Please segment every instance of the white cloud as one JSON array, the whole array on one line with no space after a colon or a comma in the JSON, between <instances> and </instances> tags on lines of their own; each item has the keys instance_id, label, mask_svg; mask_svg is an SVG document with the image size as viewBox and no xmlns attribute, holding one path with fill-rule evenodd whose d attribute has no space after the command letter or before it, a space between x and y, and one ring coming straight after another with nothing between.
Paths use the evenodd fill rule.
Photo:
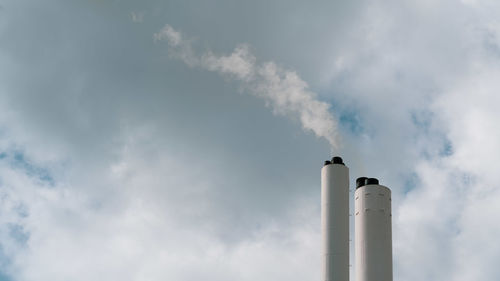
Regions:
<instances>
[{"instance_id":1,"label":"white cloud","mask_svg":"<svg viewBox=\"0 0 500 281\"><path fill-rule=\"evenodd\" d=\"M332 64L332 86L348 93L343 96L358 108L366 130L352 139L355 148L367 147L366 164L375 173L379 173L395 193L394 203L394 238L395 280L497 280L500 273L493 264L500 257L497 245L488 243L500 235L499 228L491 221L497 219L495 215L488 216L496 211L493 202L499 202L500 179L496 170L499 155L500 128L496 121L500 119L496 105L498 101L498 57L494 14L498 14L499 9L487 1L477 6L464 6L460 3L444 2L425 3L410 1L383 3L377 1L368 7L359 24L365 32L354 32L352 41L343 41L344 48L339 48L337 64ZM410 186L405 187L404 173L415 172L416 179ZM454 17L444 17L441 11L453 11ZM362 141L368 137L369 143ZM369 159L372 154L376 160Z\"/></svg>"},{"instance_id":2,"label":"white cloud","mask_svg":"<svg viewBox=\"0 0 500 281\"><path fill-rule=\"evenodd\" d=\"M319 276L315 269L319 257L314 249L319 248L319 240L317 209L299 205L289 207L297 212L289 216L286 226L281 222L265 224L262 228L249 233L250 239L245 239L235 244L229 244L218 236L218 232L213 230L214 223L221 218L205 216L213 207L206 201L208 192L214 189L206 182L193 182L192 173L200 173L195 169L180 168L178 160L165 154L153 159L142 159L144 152L141 147L151 135L147 129L126 146L118 162L109 169L108 178L103 178L110 186L105 199L100 192L94 192L74 182L71 186L58 185L50 187L42 185L21 170L10 167L6 161L1 162L2 175L0 229L2 253L10 259L8 265L2 267L3 271L15 276L15 280L94 280L104 278L108 280L162 280L166 277L175 280L188 280L202 278L206 280L250 280L271 278L293 280L302 280L308 276ZM19 242L19 233L26 233L26 242ZM17 227L20 232L12 234L11 227ZM206 175L199 175L202 179L211 179Z\"/></svg>"}]
</instances>

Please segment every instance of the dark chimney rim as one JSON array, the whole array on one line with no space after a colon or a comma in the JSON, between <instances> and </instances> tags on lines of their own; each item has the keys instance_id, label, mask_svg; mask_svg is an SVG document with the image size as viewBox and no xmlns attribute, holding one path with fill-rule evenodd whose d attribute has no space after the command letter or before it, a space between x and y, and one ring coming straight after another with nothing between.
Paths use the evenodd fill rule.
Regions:
<instances>
[{"instance_id":1,"label":"dark chimney rim","mask_svg":"<svg viewBox=\"0 0 500 281\"><path fill-rule=\"evenodd\" d=\"M366 185L377 185L379 184L379 180L375 178L368 178L366 181Z\"/></svg>"},{"instance_id":2,"label":"dark chimney rim","mask_svg":"<svg viewBox=\"0 0 500 281\"><path fill-rule=\"evenodd\" d=\"M375 178L360 177L356 179L356 189L366 185L379 185L379 180L376 178Z\"/></svg>"},{"instance_id":3,"label":"dark chimney rim","mask_svg":"<svg viewBox=\"0 0 500 281\"><path fill-rule=\"evenodd\" d=\"M332 164L337 164L344 165L345 167L345 163L344 163L342 158L338 156L333 157L331 160L328 160L324 161L324 166Z\"/></svg>"},{"instance_id":4,"label":"dark chimney rim","mask_svg":"<svg viewBox=\"0 0 500 281\"><path fill-rule=\"evenodd\" d=\"M356 188L358 188L364 186L366 181L369 178L365 177L360 177L356 179Z\"/></svg>"},{"instance_id":5,"label":"dark chimney rim","mask_svg":"<svg viewBox=\"0 0 500 281\"><path fill-rule=\"evenodd\" d=\"M345 165L342 158L340 156L336 156L332 158L331 161L332 164L338 164Z\"/></svg>"}]
</instances>

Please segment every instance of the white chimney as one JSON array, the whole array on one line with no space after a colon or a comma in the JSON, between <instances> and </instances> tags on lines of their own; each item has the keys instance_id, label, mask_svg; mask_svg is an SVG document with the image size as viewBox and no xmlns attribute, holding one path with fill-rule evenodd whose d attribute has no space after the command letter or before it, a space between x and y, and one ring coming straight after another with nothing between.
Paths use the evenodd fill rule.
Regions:
<instances>
[{"instance_id":1,"label":"white chimney","mask_svg":"<svg viewBox=\"0 0 500 281\"><path fill-rule=\"evenodd\" d=\"M391 190L385 186L379 185L378 179L361 177L357 179L356 183L355 200L355 271L356 281L393 281L392 266L392 232L391 221L392 217L391 210Z\"/></svg>"},{"instance_id":2,"label":"white chimney","mask_svg":"<svg viewBox=\"0 0 500 281\"><path fill-rule=\"evenodd\" d=\"M341 157L335 157L330 161L326 161L321 171L321 208L322 230L323 243L322 246L322 281L349 281L349 170L345 165ZM379 281L388 281L386 280L376 280Z\"/></svg>"}]
</instances>

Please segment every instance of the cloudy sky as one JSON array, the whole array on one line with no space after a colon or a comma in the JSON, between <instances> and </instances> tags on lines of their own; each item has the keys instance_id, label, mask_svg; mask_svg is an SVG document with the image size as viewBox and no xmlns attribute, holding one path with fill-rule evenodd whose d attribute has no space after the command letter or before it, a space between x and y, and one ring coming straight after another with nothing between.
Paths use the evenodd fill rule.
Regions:
<instances>
[{"instance_id":1,"label":"cloudy sky","mask_svg":"<svg viewBox=\"0 0 500 281\"><path fill-rule=\"evenodd\" d=\"M500 280L500 233L500 53L500 3L494 0L304 1L276 0L233 1L229 0L136 1L128 0L34 1L0 0L0 280L16 281L117 280L149 281L320 280L320 170L324 160L340 154L351 171L351 183L358 176L376 177L393 191L394 280L417 281L455 281Z\"/></svg>"}]
</instances>

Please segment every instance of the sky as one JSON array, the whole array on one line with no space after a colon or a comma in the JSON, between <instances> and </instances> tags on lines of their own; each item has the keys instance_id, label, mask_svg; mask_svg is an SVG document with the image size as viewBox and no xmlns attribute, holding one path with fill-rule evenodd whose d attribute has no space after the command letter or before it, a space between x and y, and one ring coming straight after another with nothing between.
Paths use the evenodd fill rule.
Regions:
<instances>
[{"instance_id":1,"label":"sky","mask_svg":"<svg viewBox=\"0 0 500 281\"><path fill-rule=\"evenodd\" d=\"M269 0L241 1L217 0L193 1L125 0L35 1L0 0L0 281L118 280L129 281L320 280L320 170L324 161L339 154L350 169L351 189L357 176L375 177L392 190L394 280L417 281L456 281L499 280L500 238L500 179L497 162L500 157L500 2L492 0L399 0L321 1ZM351 254L351 281L354 276L354 259Z\"/></svg>"}]
</instances>

